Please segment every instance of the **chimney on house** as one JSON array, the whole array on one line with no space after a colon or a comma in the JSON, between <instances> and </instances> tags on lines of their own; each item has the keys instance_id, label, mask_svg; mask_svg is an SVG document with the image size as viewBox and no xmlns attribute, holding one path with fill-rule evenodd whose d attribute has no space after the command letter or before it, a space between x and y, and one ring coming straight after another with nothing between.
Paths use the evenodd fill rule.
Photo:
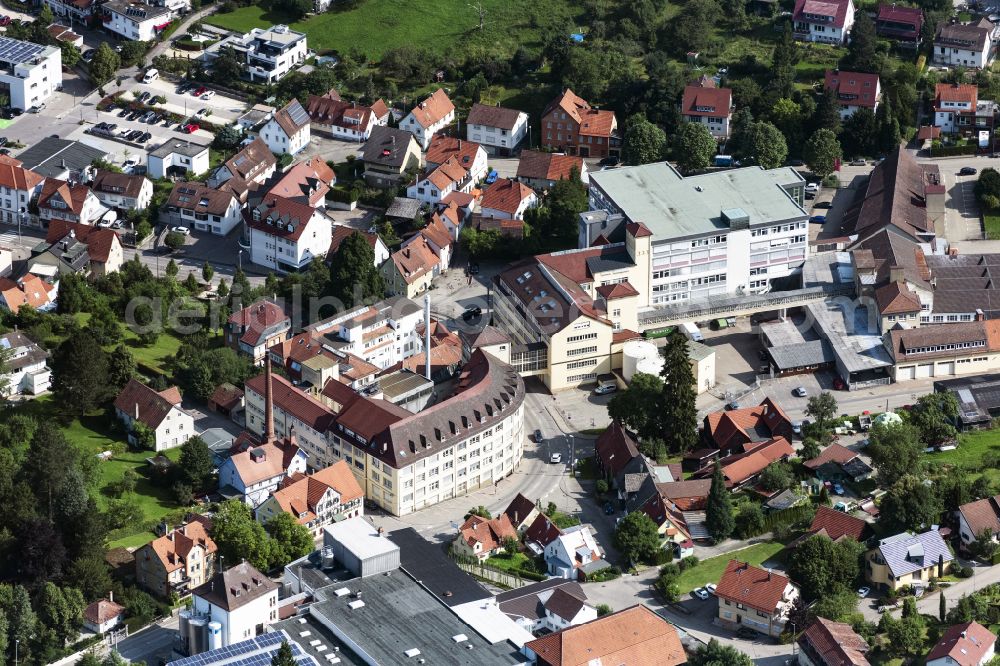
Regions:
<instances>
[{"instance_id":1,"label":"chimney on house","mask_svg":"<svg viewBox=\"0 0 1000 666\"><path fill-rule=\"evenodd\" d=\"M114 603L113 592L112 590L109 590L108 598L111 603Z\"/></svg>"},{"instance_id":2,"label":"chimney on house","mask_svg":"<svg viewBox=\"0 0 1000 666\"><path fill-rule=\"evenodd\" d=\"M139 420L139 412L140 414L139 405L137 401L135 404L135 411L134 416L135 420Z\"/></svg>"},{"instance_id":3,"label":"chimney on house","mask_svg":"<svg viewBox=\"0 0 1000 666\"><path fill-rule=\"evenodd\" d=\"M976 309L975 320L978 321L985 321L985 316L983 311L979 308Z\"/></svg>"},{"instance_id":4,"label":"chimney on house","mask_svg":"<svg viewBox=\"0 0 1000 666\"><path fill-rule=\"evenodd\" d=\"M272 372L271 374L271 361L269 353L265 352L265 407L264 405L265 418L264 443L269 444L273 442L274 438L273 405Z\"/></svg>"},{"instance_id":5,"label":"chimney on house","mask_svg":"<svg viewBox=\"0 0 1000 666\"><path fill-rule=\"evenodd\" d=\"M899 282L903 281L904 273L904 268L897 265L892 265L889 270L889 278L890 282Z\"/></svg>"}]
</instances>

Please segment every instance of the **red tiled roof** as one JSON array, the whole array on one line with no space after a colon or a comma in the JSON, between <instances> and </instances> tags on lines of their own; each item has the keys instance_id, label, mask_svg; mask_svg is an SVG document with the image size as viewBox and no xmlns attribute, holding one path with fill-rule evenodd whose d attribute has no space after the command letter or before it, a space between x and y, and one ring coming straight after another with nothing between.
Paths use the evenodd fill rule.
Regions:
<instances>
[{"instance_id":1,"label":"red tiled roof","mask_svg":"<svg viewBox=\"0 0 1000 666\"><path fill-rule=\"evenodd\" d=\"M614 420L597 439L595 443L596 454L601 464L602 469L613 477L617 477L624 469L627 464L640 455L636 441L619 421Z\"/></svg>"},{"instance_id":2,"label":"red tiled roof","mask_svg":"<svg viewBox=\"0 0 1000 666\"><path fill-rule=\"evenodd\" d=\"M181 397L177 387L172 387L160 392L156 391L135 379L130 379L114 402L116 408L130 417L138 420L150 428L154 430L160 425L169 412L181 403Z\"/></svg>"},{"instance_id":3,"label":"red tiled roof","mask_svg":"<svg viewBox=\"0 0 1000 666\"><path fill-rule=\"evenodd\" d=\"M506 178L497 179L485 192L480 203L482 209L492 209L501 211L512 216L516 214L522 202L534 195L534 191L528 186Z\"/></svg>"},{"instance_id":4,"label":"red tiled roof","mask_svg":"<svg viewBox=\"0 0 1000 666\"><path fill-rule=\"evenodd\" d=\"M870 648L866 641L856 634L850 624L833 622L824 618L818 617L802 634L798 639L799 645L805 649L810 648L810 654L817 654L822 661L816 666L871 666L865 655Z\"/></svg>"},{"instance_id":5,"label":"red tiled roof","mask_svg":"<svg viewBox=\"0 0 1000 666\"><path fill-rule=\"evenodd\" d=\"M105 263L109 260L111 252L116 242L120 245L120 241L117 232L87 224L79 223L58 219L51 219L49 225L45 241L51 245L61 240L72 231L77 241L87 244L88 254L92 262Z\"/></svg>"},{"instance_id":6,"label":"red tiled roof","mask_svg":"<svg viewBox=\"0 0 1000 666\"><path fill-rule=\"evenodd\" d=\"M455 158L458 163L467 169L471 169L478 153L482 149L479 143L441 134L435 134L426 152L425 160L428 166L444 164L450 158Z\"/></svg>"},{"instance_id":7,"label":"red tiled roof","mask_svg":"<svg viewBox=\"0 0 1000 666\"><path fill-rule=\"evenodd\" d=\"M245 216L247 225L266 234L297 242L313 218L316 211L312 206L279 196L268 195L257 208L260 219L254 219L253 215ZM268 218L273 219L277 224L268 224Z\"/></svg>"},{"instance_id":8,"label":"red tiled roof","mask_svg":"<svg viewBox=\"0 0 1000 666\"><path fill-rule=\"evenodd\" d=\"M150 542L144 547L152 551L161 562L168 573L184 567L192 549L197 546L201 546L209 556L217 551L217 545L208 534L206 527L201 521L194 520L179 526L170 532Z\"/></svg>"},{"instance_id":9,"label":"red tiled roof","mask_svg":"<svg viewBox=\"0 0 1000 666\"><path fill-rule=\"evenodd\" d=\"M309 126L310 122L308 114L297 99L294 98L281 109L274 113L273 119L276 123L289 138L294 136L302 129ZM304 118L302 124L296 123L295 118Z\"/></svg>"},{"instance_id":10,"label":"red tiled roof","mask_svg":"<svg viewBox=\"0 0 1000 666\"><path fill-rule=\"evenodd\" d=\"M879 78L877 74L832 70L825 70L825 88L835 92L841 105L863 106L874 109L878 101L879 83Z\"/></svg>"},{"instance_id":11,"label":"red tiled roof","mask_svg":"<svg viewBox=\"0 0 1000 666\"><path fill-rule=\"evenodd\" d=\"M600 286L596 290L598 294L607 300L612 300L630 297L637 296L638 292L627 280L626 282L609 284Z\"/></svg>"},{"instance_id":12,"label":"red tiled roof","mask_svg":"<svg viewBox=\"0 0 1000 666\"><path fill-rule=\"evenodd\" d=\"M759 405L734 410L713 412L705 417L705 431L711 440L721 449L727 449L752 441L749 432L763 425L773 435L791 436L791 422L781 408L770 398L765 398Z\"/></svg>"},{"instance_id":13,"label":"red tiled roof","mask_svg":"<svg viewBox=\"0 0 1000 666\"><path fill-rule=\"evenodd\" d=\"M919 298L904 281L891 282L880 287L875 291L875 299L881 315L921 312L922 306Z\"/></svg>"},{"instance_id":14,"label":"red tiled roof","mask_svg":"<svg viewBox=\"0 0 1000 666\"><path fill-rule=\"evenodd\" d=\"M472 124L505 129L511 132L515 127L523 114L520 110L506 108L497 106L490 106L479 103L474 103L469 112L467 119L467 124Z\"/></svg>"},{"instance_id":15,"label":"red tiled roof","mask_svg":"<svg viewBox=\"0 0 1000 666\"><path fill-rule=\"evenodd\" d=\"M22 168L19 161L11 159L10 161L4 160L0 161L0 186L6 187L14 190L23 191L32 190L44 181L45 177L27 169Z\"/></svg>"},{"instance_id":16,"label":"red tiled roof","mask_svg":"<svg viewBox=\"0 0 1000 666\"><path fill-rule=\"evenodd\" d=\"M976 107L978 95L978 87L973 84L938 83L935 87L935 108L941 107L941 102L960 102L969 103L972 110Z\"/></svg>"},{"instance_id":17,"label":"red tiled roof","mask_svg":"<svg viewBox=\"0 0 1000 666\"><path fill-rule=\"evenodd\" d=\"M649 237L653 235L647 226L640 222L628 222L626 225L626 229L627 233L635 238L640 238Z\"/></svg>"},{"instance_id":18,"label":"red tiled roof","mask_svg":"<svg viewBox=\"0 0 1000 666\"><path fill-rule=\"evenodd\" d=\"M733 559L729 561L726 569L717 586L716 593L717 597L746 605L751 608L772 615L781 601L786 587L789 583L789 579L783 575L773 572Z\"/></svg>"},{"instance_id":19,"label":"red tiled roof","mask_svg":"<svg viewBox=\"0 0 1000 666\"><path fill-rule=\"evenodd\" d=\"M937 659L950 658L946 663L962 666L979 666L996 641L996 636L985 627L975 621L948 627L944 632L941 638L927 656L926 661L930 662Z\"/></svg>"},{"instance_id":20,"label":"red tiled roof","mask_svg":"<svg viewBox=\"0 0 1000 666\"><path fill-rule=\"evenodd\" d=\"M813 22L803 14L833 17L832 22L823 22L828 26L843 29L848 8L852 4L852 0L797 0L793 14L793 21Z\"/></svg>"},{"instance_id":21,"label":"red tiled roof","mask_svg":"<svg viewBox=\"0 0 1000 666\"><path fill-rule=\"evenodd\" d=\"M90 187L79 183L71 185L66 181L53 178L45 178L39 197L38 204L39 208L54 208L50 204L50 200L55 197L66 205L75 215L79 215L87 198L91 193Z\"/></svg>"},{"instance_id":22,"label":"red tiled roof","mask_svg":"<svg viewBox=\"0 0 1000 666\"><path fill-rule=\"evenodd\" d=\"M273 496L283 511L292 514L300 524L305 524L316 518L318 505L328 490L332 489L340 495L340 504L343 505L362 497L363 492L346 461L340 460L331 465L310 475L296 474L294 478L286 479L279 490L275 491Z\"/></svg>"},{"instance_id":23,"label":"red tiled roof","mask_svg":"<svg viewBox=\"0 0 1000 666\"><path fill-rule=\"evenodd\" d=\"M87 606L84 612L84 616L87 621L94 625L100 625L122 615L125 611L125 607L107 599L100 599Z\"/></svg>"},{"instance_id":24,"label":"red tiled roof","mask_svg":"<svg viewBox=\"0 0 1000 666\"><path fill-rule=\"evenodd\" d=\"M291 384L288 380L281 376L272 374L272 398L275 406L290 414L320 433L325 433L332 424L335 417L334 413L322 403ZM253 390L258 396L265 396L265 373L246 380L245 387L247 391Z\"/></svg>"},{"instance_id":25,"label":"red tiled roof","mask_svg":"<svg viewBox=\"0 0 1000 666\"><path fill-rule=\"evenodd\" d=\"M391 258L399 274L407 284L411 284L424 275L431 271L438 263L438 258L429 246L424 237L419 236L414 241L392 254Z\"/></svg>"},{"instance_id":26,"label":"red tiled roof","mask_svg":"<svg viewBox=\"0 0 1000 666\"><path fill-rule=\"evenodd\" d=\"M578 175L582 173L585 167L583 158L559 153L541 152L529 150L522 150L519 161L516 176L518 179L551 180L555 181L570 178L572 170L575 168Z\"/></svg>"},{"instance_id":27,"label":"red tiled roof","mask_svg":"<svg viewBox=\"0 0 1000 666\"><path fill-rule=\"evenodd\" d=\"M539 514L525 531L524 536L524 542L534 542L539 544L543 548L563 534L562 530L551 521L548 517L541 513Z\"/></svg>"},{"instance_id":28,"label":"red tiled roof","mask_svg":"<svg viewBox=\"0 0 1000 666\"><path fill-rule=\"evenodd\" d=\"M817 510L810 527L810 532L817 532L822 529L830 539L835 541L845 536L852 538L856 541L861 542L869 528L865 521L840 511L820 505Z\"/></svg>"},{"instance_id":29,"label":"red tiled roof","mask_svg":"<svg viewBox=\"0 0 1000 666\"><path fill-rule=\"evenodd\" d=\"M716 88L713 79L703 77L698 84L689 85L685 87L683 93L681 113L686 116L727 116L731 113L732 101L732 91L728 88Z\"/></svg>"},{"instance_id":30,"label":"red tiled roof","mask_svg":"<svg viewBox=\"0 0 1000 666\"><path fill-rule=\"evenodd\" d=\"M510 520L515 527L519 527L533 511L537 510L536 503L519 493L511 502L505 510L505 514Z\"/></svg>"},{"instance_id":31,"label":"red tiled roof","mask_svg":"<svg viewBox=\"0 0 1000 666\"><path fill-rule=\"evenodd\" d=\"M268 196L279 196L315 207L321 203L330 189L330 185L336 181L335 173L320 157L314 157L305 161L297 163L283 175L268 191Z\"/></svg>"},{"instance_id":32,"label":"red tiled roof","mask_svg":"<svg viewBox=\"0 0 1000 666\"><path fill-rule=\"evenodd\" d=\"M330 248L327 254L327 261L332 260L335 254L338 252L341 245L348 237L355 233L360 233L374 250L375 249L379 238L378 234L374 232L362 231L349 227L341 225L334 225L332 231Z\"/></svg>"},{"instance_id":33,"label":"red tiled roof","mask_svg":"<svg viewBox=\"0 0 1000 666\"><path fill-rule=\"evenodd\" d=\"M425 128L429 127L442 119L455 110L454 105L443 88L438 88L437 90L411 110L411 113L419 124Z\"/></svg>"},{"instance_id":34,"label":"red tiled roof","mask_svg":"<svg viewBox=\"0 0 1000 666\"><path fill-rule=\"evenodd\" d=\"M578 133L582 135L610 137L616 125L615 113L611 111L594 109L584 100L567 88L561 96L552 101L546 108L542 115L543 119L558 108L564 112L579 125Z\"/></svg>"},{"instance_id":35,"label":"red tiled roof","mask_svg":"<svg viewBox=\"0 0 1000 666\"><path fill-rule=\"evenodd\" d=\"M460 528L461 537L470 548L474 548L476 543L482 544L481 553L490 553L502 546L504 539L509 538L517 539L518 535L517 531L506 514L500 514L500 516L490 519L486 519L476 515L471 515Z\"/></svg>"},{"instance_id":36,"label":"red tiled roof","mask_svg":"<svg viewBox=\"0 0 1000 666\"><path fill-rule=\"evenodd\" d=\"M859 455L851 450L837 443L833 443L827 447L816 457L803 463L806 468L814 470L828 463L841 464L845 464Z\"/></svg>"},{"instance_id":37,"label":"red tiled roof","mask_svg":"<svg viewBox=\"0 0 1000 666\"><path fill-rule=\"evenodd\" d=\"M965 520L972 534L977 536L987 529L993 535L1000 534L1000 496L993 496L961 505L958 510L961 515Z\"/></svg>"},{"instance_id":38,"label":"red tiled roof","mask_svg":"<svg viewBox=\"0 0 1000 666\"><path fill-rule=\"evenodd\" d=\"M240 340L246 344L255 347L260 343L264 334L282 322L290 322L290 318L285 313L282 307L270 301L264 300L253 304L240 310L229 317L228 322L243 331Z\"/></svg>"}]
</instances>

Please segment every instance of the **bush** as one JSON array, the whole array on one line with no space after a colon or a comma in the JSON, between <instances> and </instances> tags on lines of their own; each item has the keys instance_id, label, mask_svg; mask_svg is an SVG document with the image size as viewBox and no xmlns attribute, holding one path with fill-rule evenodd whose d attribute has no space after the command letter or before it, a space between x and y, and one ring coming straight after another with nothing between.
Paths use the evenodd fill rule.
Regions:
<instances>
[{"instance_id":1,"label":"bush","mask_svg":"<svg viewBox=\"0 0 1000 666\"><path fill-rule=\"evenodd\" d=\"M955 571L955 575L960 578L971 578L974 572L972 568L968 566L953 566L953 570Z\"/></svg>"},{"instance_id":2,"label":"bush","mask_svg":"<svg viewBox=\"0 0 1000 666\"><path fill-rule=\"evenodd\" d=\"M965 155L974 155L977 151L977 145L973 144L968 145L942 146L932 146L930 150L931 157L941 157Z\"/></svg>"}]
</instances>

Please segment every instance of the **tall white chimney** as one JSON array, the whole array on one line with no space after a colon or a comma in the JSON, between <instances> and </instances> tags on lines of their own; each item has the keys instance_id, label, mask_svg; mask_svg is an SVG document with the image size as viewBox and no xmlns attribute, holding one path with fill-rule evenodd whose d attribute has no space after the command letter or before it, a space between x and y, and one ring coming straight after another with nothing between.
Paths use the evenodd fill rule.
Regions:
<instances>
[{"instance_id":1,"label":"tall white chimney","mask_svg":"<svg viewBox=\"0 0 1000 666\"><path fill-rule=\"evenodd\" d=\"M430 327L430 298L429 293L425 293L424 300L425 345L425 379L431 380L431 347L430 342L431 338Z\"/></svg>"}]
</instances>

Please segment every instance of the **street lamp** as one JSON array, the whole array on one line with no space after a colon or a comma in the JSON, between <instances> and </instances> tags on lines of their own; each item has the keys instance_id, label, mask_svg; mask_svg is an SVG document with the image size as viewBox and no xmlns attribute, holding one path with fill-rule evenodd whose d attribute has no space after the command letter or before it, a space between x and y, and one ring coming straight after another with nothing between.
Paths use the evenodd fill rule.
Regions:
<instances>
[{"instance_id":1,"label":"street lamp","mask_svg":"<svg viewBox=\"0 0 1000 666\"><path fill-rule=\"evenodd\" d=\"M19 639L15 639L15 666L17 666L18 662L18 657Z\"/></svg>"},{"instance_id":2,"label":"street lamp","mask_svg":"<svg viewBox=\"0 0 1000 666\"><path fill-rule=\"evenodd\" d=\"M570 434L569 437L571 448L570 456L571 476L575 477L575 444L574 435Z\"/></svg>"},{"instance_id":3,"label":"street lamp","mask_svg":"<svg viewBox=\"0 0 1000 666\"><path fill-rule=\"evenodd\" d=\"M25 207L22 207L20 213L18 217L18 239L19 245L21 242L21 224L25 223L26 217Z\"/></svg>"},{"instance_id":4,"label":"street lamp","mask_svg":"<svg viewBox=\"0 0 1000 666\"><path fill-rule=\"evenodd\" d=\"M243 249L239 249L238 254L238 267L241 272L242 270L242 259Z\"/></svg>"}]
</instances>

